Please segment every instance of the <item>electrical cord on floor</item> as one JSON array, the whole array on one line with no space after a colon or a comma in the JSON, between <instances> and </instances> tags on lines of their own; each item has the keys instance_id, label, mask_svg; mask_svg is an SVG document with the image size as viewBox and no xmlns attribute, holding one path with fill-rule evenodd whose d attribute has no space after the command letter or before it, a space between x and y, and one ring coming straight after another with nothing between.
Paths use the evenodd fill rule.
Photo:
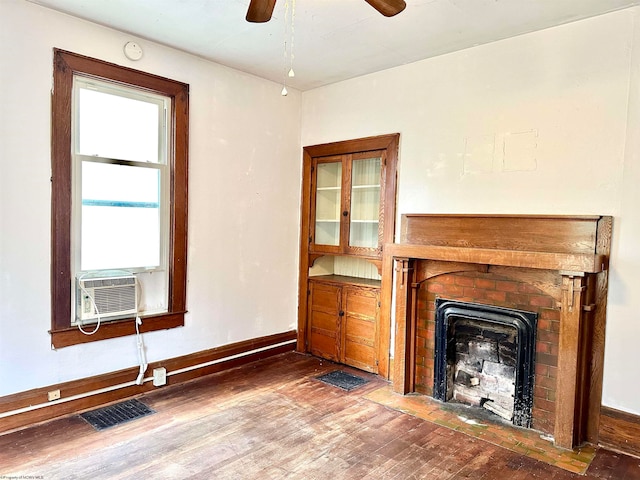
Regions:
<instances>
[{"instance_id":1,"label":"electrical cord on floor","mask_svg":"<svg viewBox=\"0 0 640 480\"><path fill-rule=\"evenodd\" d=\"M140 365L139 372L136 382L137 385L142 385L144 380L144 375L147 369L148 365L146 359L146 355L144 349L144 344L143 339L140 333L139 326L143 323L139 316L136 316L135 324L136 326L137 343L139 364Z\"/></svg>"},{"instance_id":2,"label":"electrical cord on floor","mask_svg":"<svg viewBox=\"0 0 640 480\"><path fill-rule=\"evenodd\" d=\"M139 313L136 313L136 317L135 321L137 342L138 355L139 363L139 373L136 380L136 385L142 385L144 381L144 375L148 367L145 351L144 341L140 332L139 327L142 323L142 319L140 318ZM137 287L136 290L136 294L140 293L140 297L142 293L142 287L136 275L135 279ZM136 301L136 306L138 306L140 298L137 298Z\"/></svg>"}]
</instances>

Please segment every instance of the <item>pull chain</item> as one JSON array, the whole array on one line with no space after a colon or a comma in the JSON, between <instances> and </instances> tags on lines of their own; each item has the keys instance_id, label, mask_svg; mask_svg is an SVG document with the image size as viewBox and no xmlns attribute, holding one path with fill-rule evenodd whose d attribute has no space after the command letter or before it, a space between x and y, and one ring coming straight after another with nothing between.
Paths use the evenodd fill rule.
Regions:
<instances>
[{"instance_id":1,"label":"pull chain","mask_svg":"<svg viewBox=\"0 0 640 480\"><path fill-rule=\"evenodd\" d=\"M295 0L288 0L285 2L284 29L284 34L285 40L284 40L283 63L283 87L281 92L282 96L286 96L288 94L287 85L287 77L292 79L295 75L293 68L294 52L293 54L295 15ZM290 30L289 27L289 17L290 1L291 1L291 19ZM287 73L287 66L289 67Z\"/></svg>"}]
</instances>

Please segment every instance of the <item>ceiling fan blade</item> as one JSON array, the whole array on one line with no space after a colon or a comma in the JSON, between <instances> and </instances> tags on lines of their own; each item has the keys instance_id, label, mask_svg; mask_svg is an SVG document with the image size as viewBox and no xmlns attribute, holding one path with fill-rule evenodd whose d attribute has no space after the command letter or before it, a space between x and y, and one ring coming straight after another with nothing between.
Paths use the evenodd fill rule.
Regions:
<instances>
[{"instance_id":1,"label":"ceiling fan blade","mask_svg":"<svg viewBox=\"0 0 640 480\"><path fill-rule=\"evenodd\" d=\"M254 23L261 23L268 22L271 18L274 8L276 0L251 0L246 17L246 21Z\"/></svg>"},{"instance_id":2,"label":"ceiling fan blade","mask_svg":"<svg viewBox=\"0 0 640 480\"><path fill-rule=\"evenodd\" d=\"M406 8L406 4L404 0L364 0L368 3L379 12L383 15L387 17L395 16L401 12Z\"/></svg>"}]
</instances>

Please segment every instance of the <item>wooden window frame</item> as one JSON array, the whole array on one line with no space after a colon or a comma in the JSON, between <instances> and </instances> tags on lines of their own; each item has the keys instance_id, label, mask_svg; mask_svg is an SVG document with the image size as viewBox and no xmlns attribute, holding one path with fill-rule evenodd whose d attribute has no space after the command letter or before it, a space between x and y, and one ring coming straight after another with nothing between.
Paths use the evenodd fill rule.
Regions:
<instances>
[{"instance_id":1,"label":"wooden window frame","mask_svg":"<svg viewBox=\"0 0 640 480\"><path fill-rule=\"evenodd\" d=\"M52 313L50 334L53 349L77 344L136 334L134 322L130 319L119 320L102 324L94 335L85 335L71 324L72 313L71 296L72 281L71 256L72 209L72 95L74 74L117 83L170 97L172 106L171 111L172 129L169 133L168 165L170 170L170 200L168 283L168 312L146 316L140 332L159 330L183 326L186 309L188 147L189 88L187 84L58 49L54 49L52 107L52 154L51 291Z\"/></svg>"}]
</instances>

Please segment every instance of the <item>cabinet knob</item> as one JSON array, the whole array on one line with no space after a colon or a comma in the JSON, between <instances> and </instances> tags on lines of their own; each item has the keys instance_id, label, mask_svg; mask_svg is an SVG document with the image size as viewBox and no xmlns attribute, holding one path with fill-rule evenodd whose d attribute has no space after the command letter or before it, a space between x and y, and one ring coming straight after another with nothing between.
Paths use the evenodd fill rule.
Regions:
<instances>
[{"instance_id":1,"label":"cabinet knob","mask_svg":"<svg viewBox=\"0 0 640 480\"><path fill-rule=\"evenodd\" d=\"M344 311L340 311L339 314L340 317L343 317L345 313Z\"/></svg>"},{"instance_id":2,"label":"cabinet knob","mask_svg":"<svg viewBox=\"0 0 640 480\"><path fill-rule=\"evenodd\" d=\"M346 217L347 215L348 217L348 210L347 212L346 210L342 212L342 215Z\"/></svg>"}]
</instances>

